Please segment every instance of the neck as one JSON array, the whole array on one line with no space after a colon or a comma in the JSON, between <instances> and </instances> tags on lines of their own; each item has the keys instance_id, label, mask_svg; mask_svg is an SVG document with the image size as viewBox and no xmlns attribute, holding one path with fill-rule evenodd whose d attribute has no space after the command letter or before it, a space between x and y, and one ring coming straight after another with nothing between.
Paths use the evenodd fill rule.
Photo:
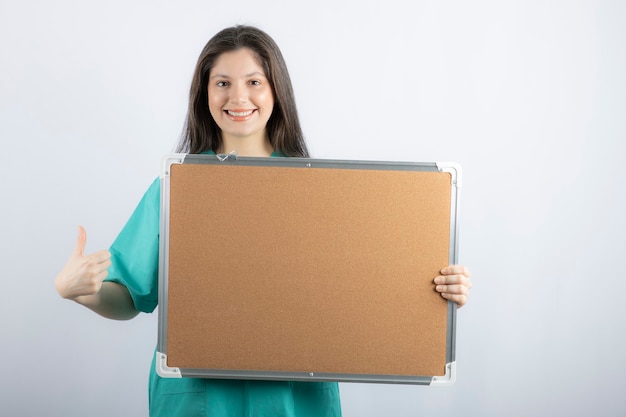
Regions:
<instances>
[{"instance_id":1,"label":"neck","mask_svg":"<svg viewBox=\"0 0 626 417\"><path fill-rule=\"evenodd\" d=\"M264 136L257 139L249 137L243 137L241 138L224 135L222 145L217 153L229 154L227 153L236 152L239 156L262 157L269 157L274 151L274 150L270 143L268 138Z\"/></svg>"}]
</instances>

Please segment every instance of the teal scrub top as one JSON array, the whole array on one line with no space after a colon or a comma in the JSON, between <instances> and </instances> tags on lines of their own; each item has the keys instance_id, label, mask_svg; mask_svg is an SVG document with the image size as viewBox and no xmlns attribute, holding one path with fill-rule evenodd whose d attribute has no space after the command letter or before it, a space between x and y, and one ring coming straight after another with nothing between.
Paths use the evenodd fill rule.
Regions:
<instances>
[{"instance_id":1,"label":"teal scrub top","mask_svg":"<svg viewBox=\"0 0 626 417\"><path fill-rule=\"evenodd\" d=\"M338 384L333 382L261 381L227 380L196 378L162 378L155 372L154 355L149 382L149 408L151 417L271 417L341 417L341 410ZM160 216L160 182L157 178L150 186L126 224L110 248L112 265L109 269L107 281L115 282L127 287L138 311L152 312L158 304L158 271Z\"/></svg>"}]
</instances>

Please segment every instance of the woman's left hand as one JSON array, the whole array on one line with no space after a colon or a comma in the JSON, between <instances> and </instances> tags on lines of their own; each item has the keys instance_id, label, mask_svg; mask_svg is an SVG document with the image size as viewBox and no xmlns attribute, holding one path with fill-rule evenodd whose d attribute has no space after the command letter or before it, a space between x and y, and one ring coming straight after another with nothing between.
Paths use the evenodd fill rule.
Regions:
<instances>
[{"instance_id":1,"label":"woman's left hand","mask_svg":"<svg viewBox=\"0 0 626 417\"><path fill-rule=\"evenodd\" d=\"M470 272L467 267L459 265L450 265L440 271L441 275L438 276L433 280L436 285L435 290L440 293L443 298L457 303L459 308L467 303L470 291L472 287L470 276Z\"/></svg>"}]
</instances>

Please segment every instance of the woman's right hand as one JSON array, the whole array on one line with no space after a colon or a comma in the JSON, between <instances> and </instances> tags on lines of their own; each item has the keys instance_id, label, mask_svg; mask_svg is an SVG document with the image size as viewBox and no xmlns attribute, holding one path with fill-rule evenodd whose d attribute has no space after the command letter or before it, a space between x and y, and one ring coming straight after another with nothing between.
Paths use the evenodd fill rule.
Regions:
<instances>
[{"instance_id":1,"label":"woman's right hand","mask_svg":"<svg viewBox=\"0 0 626 417\"><path fill-rule=\"evenodd\" d=\"M107 270L111 264L109 251L103 250L97 252L89 255L84 255L84 251L86 243L86 230L81 226L79 226L79 233L75 248L66 264L55 279L55 286L60 296L66 299L75 300L77 297L96 294L100 291L103 282L107 275Z\"/></svg>"}]
</instances>

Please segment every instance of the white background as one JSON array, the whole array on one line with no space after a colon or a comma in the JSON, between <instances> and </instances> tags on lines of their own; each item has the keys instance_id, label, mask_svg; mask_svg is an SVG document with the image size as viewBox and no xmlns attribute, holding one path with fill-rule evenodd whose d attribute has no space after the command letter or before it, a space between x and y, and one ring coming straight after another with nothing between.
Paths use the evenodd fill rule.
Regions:
<instances>
[{"instance_id":1,"label":"white background","mask_svg":"<svg viewBox=\"0 0 626 417\"><path fill-rule=\"evenodd\" d=\"M447 388L373 384L340 384L344 416L624 416L626 411L623 389L626 375L624 301L626 294L623 235L626 231L623 159L626 153L626 1L407 1L319 0L305 4L286 0L218 2L204 0L153 1L3 0L0 4L0 128L2 171L0 178L0 245L2 289L0 293L0 414L10 416L147 416L147 374L157 334L155 313L126 322L109 321L57 296L52 281L73 249L79 223L88 229L88 252L108 248L159 169L161 156L173 150L182 130L191 75L199 52L210 37L224 27L239 23L255 24L270 33L282 48L291 73L301 119L313 156L323 158L459 162L464 167L461 206L460 261L472 268L474 284L470 304L458 312L458 383Z\"/></svg>"}]
</instances>

